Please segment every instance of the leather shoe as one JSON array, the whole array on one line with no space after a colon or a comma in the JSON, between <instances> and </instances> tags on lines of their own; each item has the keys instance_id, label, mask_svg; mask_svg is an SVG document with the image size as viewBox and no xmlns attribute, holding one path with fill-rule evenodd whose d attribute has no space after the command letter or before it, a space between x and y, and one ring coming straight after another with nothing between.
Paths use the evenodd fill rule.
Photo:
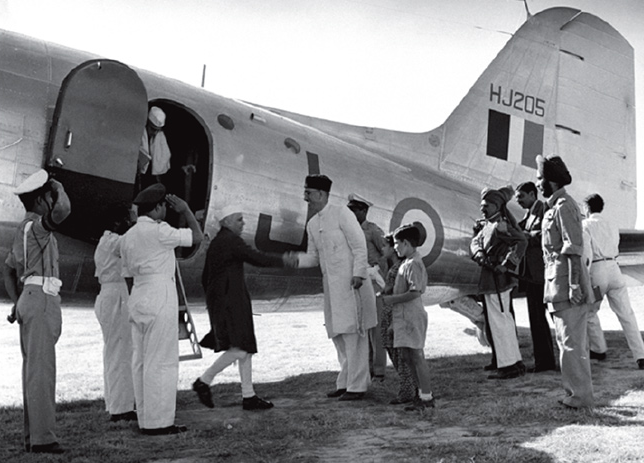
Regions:
<instances>
[{"instance_id":1,"label":"leather shoe","mask_svg":"<svg viewBox=\"0 0 644 463\"><path fill-rule=\"evenodd\" d=\"M525 368L522 363L518 365L521 362L516 362L518 363L507 367L500 368L497 372L492 374L488 376L488 379L497 379L502 380L516 378L525 375Z\"/></svg>"},{"instance_id":2,"label":"leather shoe","mask_svg":"<svg viewBox=\"0 0 644 463\"><path fill-rule=\"evenodd\" d=\"M199 401L204 405L209 408L214 408L214 403L213 403L211 391L209 385L202 381L199 378L193 383L192 388L197 394Z\"/></svg>"},{"instance_id":3,"label":"leather shoe","mask_svg":"<svg viewBox=\"0 0 644 463\"><path fill-rule=\"evenodd\" d=\"M485 371L493 371L497 369L497 365L494 363L490 363L492 364L487 365L482 369Z\"/></svg>"},{"instance_id":4,"label":"leather shoe","mask_svg":"<svg viewBox=\"0 0 644 463\"><path fill-rule=\"evenodd\" d=\"M182 433L187 431L187 427L183 425L172 425L167 427L161 428L140 428L140 432L145 435L157 436L160 435L172 435Z\"/></svg>"},{"instance_id":5,"label":"leather shoe","mask_svg":"<svg viewBox=\"0 0 644 463\"><path fill-rule=\"evenodd\" d=\"M31 453L41 453L58 454L62 454L65 450L56 442L51 443L39 445L31 445L30 449Z\"/></svg>"},{"instance_id":6,"label":"leather shoe","mask_svg":"<svg viewBox=\"0 0 644 463\"><path fill-rule=\"evenodd\" d=\"M339 401L347 401L362 400L364 397L365 392L351 392L347 391L339 397Z\"/></svg>"},{"instance_id":7,"label":"leather shoe","mask_svg":"<svg viewBox=\"0 0 644 463\"><path fill-rule=\"evenodd\" d=\"M644 369L644 358L640 358L642 359L637 359L637 364L639 369Z\"/></svg>"},{"instance_id":8,"label":"leather shoe","mask_svg":"<svg viewBox=\"0 0 644 463\"><path fill-rule=\"evenodd\" d=\"M273 408L274 404L272 402L262 399L256 395L249 398L244 398L242 406L244 410L263 410Z\"/></svg>"},{"instance_id":9,"label":"leather shoe","mask_svg":"<svg viewBox=\"0 0 644 463\"><path fill-rule=\"evenodd\" d=\"M330 398L336 398L342 396L343 394L347 392L347 390L343 388L342 389L338 389L334 391L327 393L327 397Z\"/></svg>"},{"instance_id":10,"label":"leather shoe","mask_svg":"<svg viewBox=\"0 0 644 463\"><path fill-rule=\"evenodd\" d=\"M600 361L605 360L607 355L604 351L604 353L593 352L595 351L590 350L590 359L598 360Z\"/></svg>"},{"instance_id":11,"label":"leather shoe","mask_svg":"<svg viewBox=\"0 0 644 463\"><path fill-rule=\"evenodd\" d=\"M130 411L125 413L119 414L114 414L110 415L110 422L129 421L135 421L138 419L137 414L135 411Z\"/></svg>"},{"instance_id":12,"label":"leather shoe","mask_svg":"<svg viewBox=\"0 0 644 463\"><path fill-rule=\"evenodd\" d=\"M435 398L433 398L429 400L423 400L419 399L415 400L413 404L405 407L404 410L407 411L421 411L426 409L427 408L435 408Z\"/></svg>"}]
</instances>

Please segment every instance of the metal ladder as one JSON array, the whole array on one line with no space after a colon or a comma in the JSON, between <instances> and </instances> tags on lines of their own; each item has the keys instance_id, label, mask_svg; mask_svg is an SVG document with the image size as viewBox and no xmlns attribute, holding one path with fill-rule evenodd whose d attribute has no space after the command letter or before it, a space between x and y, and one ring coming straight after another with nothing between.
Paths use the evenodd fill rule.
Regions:
<instances>
[{"instance_id":1,"label":"metal ladder","mask_svg":"<svg viewBox=\"0 0 644 463\"><path fill-rule=\"evenodd\" d=\"M179 316L179 327L178 338L181 349L181 341L188 340L192 353L180 355L179 361L198 359L202 358L201 348L198 341L195 326L191 316L184 286L179 266L177 261L176 266L176 280L179 308L178 314Z\"/></svg>"}]
</instances>

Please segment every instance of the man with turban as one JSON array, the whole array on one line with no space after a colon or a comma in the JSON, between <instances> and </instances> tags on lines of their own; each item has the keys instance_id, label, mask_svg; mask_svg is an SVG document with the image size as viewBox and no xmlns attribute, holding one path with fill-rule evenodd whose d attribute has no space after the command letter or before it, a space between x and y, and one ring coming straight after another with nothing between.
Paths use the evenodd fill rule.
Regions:
<instances>
[{"instance_id":1,"label":"man with turban","mask_svg":"<svg viewBox=\"0 0 644 463\"><path fill-rule=\"evenodd\" d=\"M326 175L309 175L305 182L304 200L309 203L310 211L313 215L307 224L308 244L306 253L299 253L299 267L311 267L320 266L323 278L325 324L328 336L332 339L336 348L341 369L336 381L336 389L326 396L344 401L362 399L370 383L368 330L377 324L375 293L368 275L367 250L365 236L355 216L347 207L328 204L332 181Z\"/></svg>"},{"instance_id":2,"label":"man with turban","mask_svg":"<svg viewBox=\"0 0 644 463\"><path fill-rule=\"evenodd\" d=\"M566 191L565 186L571 183L572 178L563 160L558 156L537 156L537 185L546 200L547 210L544 215L542 225L542 243L545 266L544 302L548 303L548 307L554 319L557 342L559 346L562 380L566 396L560 403L570 408L592 407L594 403L590 363L587 340L587 322L592 296L587 269L582 263L582 256L584 252L584 238L582 226L582 215L576 202Z\"/></svg>"},{"instance_id":3,"label":"man with turban","mask_svg":"<svg viewBox=\"0 0 644 463\"><path fill-rule=\"evenodd\" d=\"M212 338L212 348L217 352L223 351L222 355L193 383L193 388L202 404L210 408L214 407L210 386L215 376L236 361L239 361L239 369L242 393L242 406L244 410L262 410L272 408L273 403L257 396L254 391L252 380L252 355L258 352L254 329L251 301L245 282L244 263L264 267L295 267L295 257L257 251L245 243L241 236L244 226L243 207L232 204L227 206L219 213L221 229L209 245L202 277L202 283L206 296L207 307L212 329L207 337Z\"/></svg>"},{"instance_id":4,"label":"man with turban","mask_svg":"<svg viewBox=\"0 0 644 463\"><path fill-rule=\"evenodd\" d=\"M133 277L133 287L128 303L133 345L132 369L134 390L139 427L143 434L152 435L175 434L186 431L186 427L174 425L176 406L176 391L178 379L178 299L175 280L176 263L175 248L198 246L203 237L199 224L186 202L174 195L167 195L163 184L154 184L139 193L134 200L138 215L137 223L125 233L120 241L120 253L122 258L123 276ZM164 221L167 206L183 216L189 228L173 228Z\"/></svg>"},{"instance_id":5,"label":"man with turban","mask_svg":"<svg viewBox=\"0 0 644 463\"><path fill-rule=\"evenodd\" d=\"M484 217L478 224L477 231L471 242L470 248L472 259L481 266L479 285L479 293L484 296L484 306L498 371L488 376L489 379L511 379L526 374L519 347L514 319L511 309L511 291L517 284L515 273L527 246L527 241L512 215L506 208L506 204L513 196L513 188L505 187L498 190L484 188L481 194L481 211Z\"/></svg>"}]
</instances>

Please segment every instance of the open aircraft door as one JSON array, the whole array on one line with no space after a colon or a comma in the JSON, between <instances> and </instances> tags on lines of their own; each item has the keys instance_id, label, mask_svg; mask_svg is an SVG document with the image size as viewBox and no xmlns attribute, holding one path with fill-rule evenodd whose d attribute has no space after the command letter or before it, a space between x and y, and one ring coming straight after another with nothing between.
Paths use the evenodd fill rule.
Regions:
<instances>
[{"instance_id":1,"label":"open aircraft door","mask_svg":"<svg viewBox=\"0 0 644 463\"><path fill-rule=\"evenodd\" d=\"M63 184L72 204L72 212L62 225L60 231L70 236L92 242L97 242L106 226L102 220L107 206L119 202L131 202L133 198L139 146L146 121L148 108L146 90L137 73L124 64L111 60L92 60L77 66L63 81L56 105L48 148L47 169Z\"/></svg>"}]
</instances>

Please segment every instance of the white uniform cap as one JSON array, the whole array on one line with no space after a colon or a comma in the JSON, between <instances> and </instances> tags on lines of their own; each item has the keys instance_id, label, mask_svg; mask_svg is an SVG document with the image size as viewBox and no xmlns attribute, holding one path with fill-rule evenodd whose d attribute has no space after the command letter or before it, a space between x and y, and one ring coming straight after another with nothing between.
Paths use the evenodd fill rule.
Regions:
<instances>
[{"instance_id":1,"label":"white uniform cap","mask_svg":"<svg viewBox=\"0 0 644 463\"><path fill-rule=\"evenodd\" d=\"M238 213L242 213L243 215L243 208L241 204L230 204L223 207L219 215L219 219L222 220L227 217L233 214Z\"/></svg>"},{"instance_id":2,"label":"white uniform cap","mask_svg":"<svg viewBox=\"0 0 644 463\"><path fill-rule=\"evenodd\" d=\"M164 127L165 123L166 115L163 110L155 106L154 106L149 109L148 119L152 124L158 128Z\"/></svg>"},{"instance_id":3,"label":"white uniform cap","mask_svg":"<svg viewBox=\"0 0 644 463\"><path fill-rule=\"evenodd\" d=\"M40 169L25 179L19 186L14 189L13 193L16 195L20 195L26 193L32 192L40 188L46 184L49 178L49 174L44 169Z\"/></svg>"},{"instance_id":4,"label":"white uniform cap","mask_svg":"<svg viewBox=\"0 0 644 463\"><path fill-rule=\"evenodd\" d=\"M361 196L355 193L351 193L348 197L349 202L357 202L365 204L367 207L371 207L373 204Z\"/></svg>"}]
</instances>

